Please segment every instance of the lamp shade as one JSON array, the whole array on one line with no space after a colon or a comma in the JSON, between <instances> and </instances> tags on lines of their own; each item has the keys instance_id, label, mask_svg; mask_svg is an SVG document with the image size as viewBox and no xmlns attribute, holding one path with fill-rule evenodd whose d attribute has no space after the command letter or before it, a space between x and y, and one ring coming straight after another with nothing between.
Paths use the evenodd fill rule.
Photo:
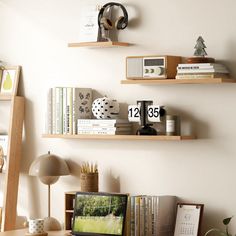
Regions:
<instances>
[{"instance_id":1,"label":"lamp shade","mask_svg":"<svg viewBox=\"0 0 236 236\"><path fill-rule=\"evenodd\" d=\"M65 160L64 160L57 156L48 152L48 154L42 155L35 159L31 165L29 171L29 175L41 177L48 177L69 175L70 173L69 169Z\"/></svg>"}]
</instances>

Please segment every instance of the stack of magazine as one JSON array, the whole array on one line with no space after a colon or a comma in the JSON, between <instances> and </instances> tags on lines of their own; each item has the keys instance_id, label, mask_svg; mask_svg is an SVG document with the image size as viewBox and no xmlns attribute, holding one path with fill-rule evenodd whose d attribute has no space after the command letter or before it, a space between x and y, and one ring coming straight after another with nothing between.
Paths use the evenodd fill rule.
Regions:
<instances>
[{"instance_id":1,"label":"stack of magazine","mask_svg":"<svg viewBox=\"0 0 236 236\"><path fill-rule=\"evenodd\" d=\"M128 120L124 119L78 119L77 124L77 134L91 134L110 135L128 135L132 133L132 128L131 124Z\"/></svg>"},{"instance_id":2,"label":"stack of magazine","mask_svg":"<svg viewBox=\"0 0 236 236\"><path fill-rule=\"evenodd\" d=\"M221 64L213 63L190 63L188 64L179 64L177 68L177 72L176 79L201 79L220 78L228 78L229 76L229 72L225 66Z\"/></svg>"},{"instance_id":3,"label":"stack of magazine","mask_svg":"<svg viewBox=\"0 0 236 236\"><path fill-rule=\"evenodd\" d=\"M127 215L127 235L134 236L138 235L141 236L169 236L173 235L175 222L176 202L177 198L174 196L151 196L142 195L138 196L131 196L129 199L129 203Z\"/></svg>"}]
</instances>

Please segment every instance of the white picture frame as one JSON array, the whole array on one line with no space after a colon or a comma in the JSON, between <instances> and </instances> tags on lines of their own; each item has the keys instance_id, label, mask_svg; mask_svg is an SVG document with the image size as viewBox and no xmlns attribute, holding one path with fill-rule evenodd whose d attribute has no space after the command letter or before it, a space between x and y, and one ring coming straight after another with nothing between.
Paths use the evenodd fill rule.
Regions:
<instances>
[{"instance_id":1,"label":"white picture frame","mask_svg":"<svg viewBox=\"0 0 236 236\"><path fill-rule=\"evenodd\" d=\"M174 236L199 236L200 234L200 228L204 205L202 204L194 204L178 203L177 205L176 220L174 234Z\"/></svg>"}]
</instances>

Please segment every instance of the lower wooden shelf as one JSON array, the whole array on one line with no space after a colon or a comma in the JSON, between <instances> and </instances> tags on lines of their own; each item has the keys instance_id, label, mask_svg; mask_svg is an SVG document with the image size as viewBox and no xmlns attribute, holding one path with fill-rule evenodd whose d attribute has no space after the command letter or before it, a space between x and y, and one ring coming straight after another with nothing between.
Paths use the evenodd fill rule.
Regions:
<instances>
[{"instance_id":1,"label":"lower wooden shelf","mask_svg":"<svg viewBox=\"0 0 236 236\"><path fill-rule=\"evenodd\" d=\"M121 46L126 47L130 45L130 44L126 42L119 42L111 41L108 41L104 42L88 42L74 43L70 43L69 42L68 47L118 47L116 46L123 47Z\"/></svg>"},{"instance_id":2,"label":"lower wooden shelf","mask_svg":"<svg viewBox=\"0 0 236 236\"><path fill-rule=\"evenodd\" d=\"M53 138L72 139L91 140L136 140L141 140L160 141L173 141L192 140L197 138L193 135L174 136L158 135L154 136L150 136L130 135L70 135L52 134L43 134L42 137L45 138Z\"/></svg>"}]
</instances>

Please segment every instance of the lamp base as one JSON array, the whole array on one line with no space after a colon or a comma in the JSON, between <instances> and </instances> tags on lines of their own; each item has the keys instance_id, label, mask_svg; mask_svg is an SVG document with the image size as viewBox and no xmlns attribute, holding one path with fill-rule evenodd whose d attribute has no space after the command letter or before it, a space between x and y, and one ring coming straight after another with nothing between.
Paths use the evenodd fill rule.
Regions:
<instances>
[{"instance_id":1,"label":"lamp base","mask_svg":"<svg viewBox=\"0 0 236 236\"><path fill-rule=\"evenodd\" d=\"M44 230L47 231L58 231L62 229L60 224L58 220L52 217L47 217L45 218L44 219Z\"/></svg>"}]
</instances>

